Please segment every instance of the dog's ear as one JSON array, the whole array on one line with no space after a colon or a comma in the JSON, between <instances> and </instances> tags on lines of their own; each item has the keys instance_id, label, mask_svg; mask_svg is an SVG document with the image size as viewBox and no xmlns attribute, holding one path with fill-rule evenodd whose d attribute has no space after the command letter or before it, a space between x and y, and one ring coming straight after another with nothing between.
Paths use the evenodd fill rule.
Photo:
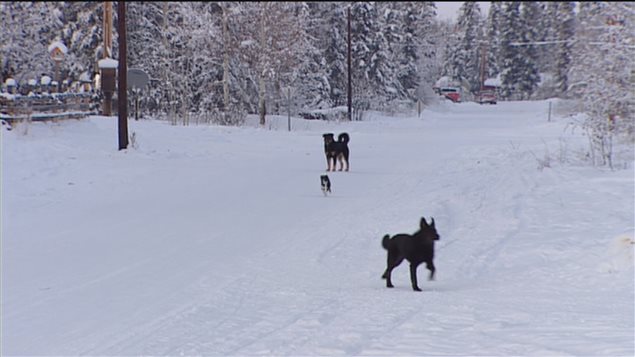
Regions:
<instances>
[{"instance_id":1,"label":"dog's ear","mask_svg":"<svg viewBox=\"0 0 635 357\"><path fill-rule=\"evenodd\" d=\"M420 223L420 228L428 227L428 225L425 219L425 217L422 217Z\"/></svg>"},{"instance_id":2,"label":"dog's ear","mask_svg":"<svg viewBox=\"0 0 635 357\"><path fill-rule=\"evenodd\" d=\"M430 225L433 229L435 226L435 222L433 217L431 217L431 223Z\"/></svg>"}]
</instances>

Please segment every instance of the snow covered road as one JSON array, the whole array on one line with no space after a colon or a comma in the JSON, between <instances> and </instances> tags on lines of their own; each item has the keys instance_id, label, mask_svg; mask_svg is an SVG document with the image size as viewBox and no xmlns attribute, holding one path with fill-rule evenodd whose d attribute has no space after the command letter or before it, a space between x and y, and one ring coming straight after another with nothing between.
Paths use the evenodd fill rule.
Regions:
<instances>
[{"instance_id":1,"label":"snow covered road","mask_svg":"<svg viewBox=\"0 0 635 357\"><path fill-rule=\"evenodd\" d=\"M295 120L293 132L274 129L286 127L286 118L272 117L271 129L197 126L179 127L156 121L130 121L130 131L136 133L139 148L116 152L116 120L99 117L56 124L32 123L26 136L19 130L2 132L2 355L361 355L376 356L467 355L632 356L634 352L634 300L633 245L619 241L634 238L634 168L609 171L585 166L576 157L585 147L586 139L565 129L566 118L546 122L546 102L512 102L489 106L444 103L424 111L422 118L372 116L363 122L339 123ZM394 289L387 289L381 277L387 256L380 243L383 234L413 233L421 217L434 217L441 238L436 247L437 281L428 282L425 267L418 268L421 293L412 292L405 262L393 272ZM321 134L328 131L350 133L351 172L330 172L333 194L324 198L318 181L326 166Z\"/></svg>"}]
</instances>

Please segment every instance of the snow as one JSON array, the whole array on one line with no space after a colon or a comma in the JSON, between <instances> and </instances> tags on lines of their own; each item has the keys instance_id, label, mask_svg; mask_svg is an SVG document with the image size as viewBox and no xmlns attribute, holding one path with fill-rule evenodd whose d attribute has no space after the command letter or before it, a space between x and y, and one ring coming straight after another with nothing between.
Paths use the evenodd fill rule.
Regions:
<instances>
[{"instance_id":1,"label":"snow","mask_svg":"<svg viewBox=\"0 0 635 357\"><path fill-rule=\"evenodd\" d=\"M90 74L87 72L82 72L79 77L79 80L83 82L91 82Z\"/></svg>"},{"instance_id":2,"label":"snow","mask_svg":"<svg viewBox=\"0 0 635 357\"><path fill-rule=\"evenodd\" d=\"M289 133L286 116L268 116L265 128L257 127L255 115L242 127L208 126L176 126L153 120L129 121L129 133L135 137L134 148L117 152L117 117L92 117L82 120L20 124L2 134L2 355L135 355L310 356L353 355L376 356L514 356L634 356L634 186L633 160L613 171L589 166L584 160L588 139L570 128L565 117L548 118L546 102L500 102L496 106L444 103L426 109L421 116L392 117L370 112L361 123L294 119ZM380 243L383 235L415 231L421 217L434 217L441 239L436 243L436 281L427 281L425 267L419 267L420 292L411 291L406 263L393 271L394 289L387 289L381 277L387 256ZM318 181L326 166L321 133L350 133L351 172L330 172L333 193L324 198Z\"/></svg>"},{"instance_id":3,"label":"snow","mask_svg":"<svg viewBox=\"0 0 635 357\"><path fill-rule=\"evenodd\" d=\"M98 61L98 67L102 69L107 68L115 68L115 70L118 66L118 61L111 58L105 58Z\"/></svg>"},{"instance_id":4,"label":"snow","mask_svg":"<svg viewBox=\"0 0 635 357\"><path fill-rule=\"evenodd\" d=\"M52 78L49 76L46 75L42 76L40 81L42 85L47 85L51 84Z\"/></svg>"},{"instance_id":5,"label":"snow","mask_svg":"<svg viewBox=\"0 0 635 357\"><path fill-rule=\"evenodd\" d=\"M437 88L446 87L450 86L451 81L450 77L444 76L440 78L439 78L435 84L434 87Z\"/></svg>"},{"instance_id":6,"label":"snow","mask_svg":"<svg viewBox=\"0 0 635 357\"><path fill-rule=\"evenodd\" d=\"M68 53L68 49L62 42L58 41L55 41L51 43L48 48L49 53L53 51L55 48L59 48L60 50L63 54L67 54Z\"/></svg>"},{"instance_id":7,"label":"snow","mask_svg":"<svg viewBox=\"0 0 635 357\"><path fill-rule=\"evenodd\" d=\"M250 39L250 40L241 41L240 47L247 47L251 46L255 44L255 41Z\"/></svg>"},{"instance_id":8,"label":"snow","mask_svg":"<svg viewBox=\"0 0 635 357\"><path fill-rule=\"evenodd\" d=\"M501 83L500 75L495 78L489 78L484 81L484 85L487 86L489 86L500 87L502 82Z\"/></svg>"}]
</instances>

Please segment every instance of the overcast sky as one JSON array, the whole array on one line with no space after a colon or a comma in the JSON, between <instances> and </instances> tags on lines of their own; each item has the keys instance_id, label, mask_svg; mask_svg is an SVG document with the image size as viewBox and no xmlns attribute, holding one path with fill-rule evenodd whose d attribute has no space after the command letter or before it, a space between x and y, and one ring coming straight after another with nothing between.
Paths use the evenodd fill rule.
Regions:
<instances>
[{"instance_id":1,"label":"overcast sky","mask_svg":"<svg viewBox=\"0 0 635 357\"><path fill-rule=\"evenodd\" d=\"M437 9L437 15L439 19L446 20L456 20L458 16L458 11L463 3L464 2L458 1L452 1L448 2L435 2ZM486 15L489 9L490 2L478 2L481 9L482 14Z\"/></svg>"}]
</instances>

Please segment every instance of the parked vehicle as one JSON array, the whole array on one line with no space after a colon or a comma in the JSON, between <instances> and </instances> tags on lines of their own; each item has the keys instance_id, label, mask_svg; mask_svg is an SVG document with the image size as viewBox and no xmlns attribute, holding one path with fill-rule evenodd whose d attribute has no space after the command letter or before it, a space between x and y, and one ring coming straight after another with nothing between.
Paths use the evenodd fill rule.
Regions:
<instances>
[{"instance_id":1,"label":"parked vehicle","mask_svg":"<svg viewBox=\"0 0 635 357\"><path fill-rule=\"evenodd\" d=\"M461 97L460 88L454 87L444 87L439 89L439 94L452 101L453 102L458 103L456 102L461 102Z\"/></svg>"},{"instance_id":2,"label":"parked vehicle","mask_svg":"<svg viewBox=\"0 0 635 357\"><path fill-rule=\"evenodd\" d=\"M497 102L497 95L495 90L483 90L478 92L477 96L477 102L480 104L496 104Z\"/></svg>"}]
</instances>

